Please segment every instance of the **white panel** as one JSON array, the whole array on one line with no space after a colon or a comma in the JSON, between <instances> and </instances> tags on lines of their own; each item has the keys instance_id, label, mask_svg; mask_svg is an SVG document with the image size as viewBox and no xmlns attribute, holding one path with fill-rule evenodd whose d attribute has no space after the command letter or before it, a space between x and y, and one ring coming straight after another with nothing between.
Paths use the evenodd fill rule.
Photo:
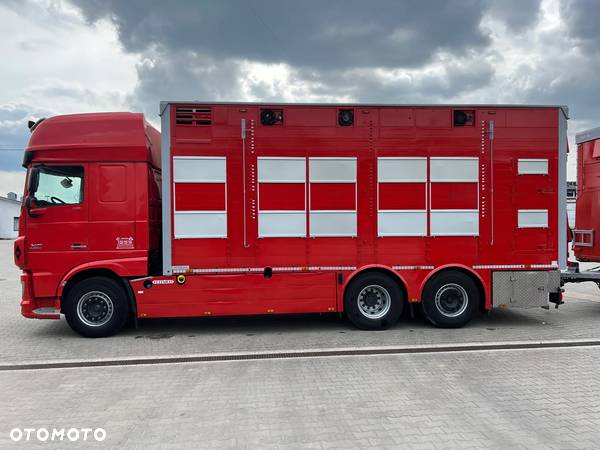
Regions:
<instances>
[{"instance_id":1,"label":"white panel","mask_svg":"<svg viewBox=\"0 0 600 450\"><path fill-rule=\"evenodd\" d=\"M265 157L258 157L258 182L300 182L304 183L306 179L306 163L305 158Z\"/></svg>"},{"instance_id":2,"label":"white panel","mask_svg":"<svg viewBox=\"0 0 600 450\"><path fill-rule=\"evenodd\" d=\"M226 182L226 157L173 157L173 173L175 182Z\"/></svg>"},{"instance_id":3,"label":"white panel","mask_svg":"<svg viewBox=\"0 0 600 450\"><path fill-rule=\"evenodd\" d=\"M433 182L437 181L442 182L477 182L479 175L479 158L443 157L432 157L430 161L430 180Z\"/></svg>"},{"instance_id":4,"label":"white panel","mask_svg":"<svg viewBox=\"0 0 600 450\"><path fill-rule=\"evenodd\" d=\"M518 175L527 174L535 174L548 175L548 159L518 159Z\"/></svg>"},{"instance_id":5,"label":"white panel","mask_svg":"<svg viewBox=\"0 0 600 450\"><path fill-rule=\"evenodd\" d=\"M176 212L174 215L174 232L175 238L223 238L227 237L227 216L225 212L195 212L191 213L185 212Z\"/></svg>"},{"instance_id":6,"label":"white panel","mask_svg":"<svg viewBox=\"0 0 600 450\"><path fill-rule=\"evenodd\" d=\"M356 158L309 158L309 172L310 182L356 182Z\"/></svg>"},{"instance_id":7,"label":"white panel","mask_svg":"<svg viewBox=\"0 0 600 450\"><path fill-rule=\"evenodd\" d=\"M306 215L305 211L288 211L284 212L259 212L258 217L258 229L259 237L306 237Z\"/></svg>"},{"instance_id":8,"label":"white panel","mask_svg":"<svg viewBox=\"0 0 600 450\"><path fill-rule=\"evenodd\" d=\"M431 214L430 231L432 236L475 236L479 235L479 214L477 210L432 210Z\"/></svg>"},{"instance_id":9,"label":"white panel","mask_svg":"<svg viewBox=\"0 0 600 450\"><path fill-rule=\"evenodd\" d=\"M427 211L380 211L378 214L378 236L425 236L427 233Z\"/></svg>"},{"instance_id":10,"label":"white panel","mask_svg":"<svg viewBox=\"0 0 600 450\"><path fill-rule=\"evenodd\" d=\"M378 158L378 182L426 182L427 178L427 163L426 158L410 158L406 157L390 158Z\"/></svg>"},{"instance_id":11,"label":"white panel","mask_svg":"<svg viewBox=\"0 0 600 450\"><path fill-rule=\"evenodd\" d=\"M356 212L338 211L310 211L310 237L340 236L356 236L357 232L357 216Z\"/></svg>"},{"instance_id":12,"label":"white panel","mask_svg":"<svg viewBox=\"0 0 600 450\"><path fill-rule=\"evenodd\" d=\"M548 210L518 210L518 228L548 228Z\"/></svg>"}]
</instances>

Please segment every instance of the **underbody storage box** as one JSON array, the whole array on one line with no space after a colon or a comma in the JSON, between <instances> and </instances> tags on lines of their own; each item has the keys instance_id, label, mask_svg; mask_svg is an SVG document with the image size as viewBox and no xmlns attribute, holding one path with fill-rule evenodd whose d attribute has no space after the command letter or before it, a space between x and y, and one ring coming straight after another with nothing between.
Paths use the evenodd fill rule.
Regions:
<instances>
[{"instance_id":1,"label":"underbody storage box","mask_svg":"<svg viewBox=\"0 0 600 450\"><path fill-rule=\"evenodd\" d=\"M492 275L492 303L494 307L510 306L513 307L540 307L548 305L549 297L549 293L557 292L560 288L560 273L557 269L556 271L495 271Z\"/></svg>"}]
</instances>

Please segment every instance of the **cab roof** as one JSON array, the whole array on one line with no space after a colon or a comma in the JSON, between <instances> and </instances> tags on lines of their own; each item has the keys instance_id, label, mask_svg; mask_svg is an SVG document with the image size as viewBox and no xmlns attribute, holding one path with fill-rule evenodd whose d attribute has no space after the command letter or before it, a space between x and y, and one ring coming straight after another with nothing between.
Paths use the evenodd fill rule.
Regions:
<instances>
[{"instance_id":1,"label":"cab roof","mask_svg":"<svg viewBox=\"0 0 600 450\"><path fill-rule=\"evenodd\" d=\"M32 161L41 160L45 162L58 161L140 161L147 162L160 169L160 133L146 121L142 113L118 112L108 112L106 113L90 113L54 116L39 122L35 127L25 151L24 166Z\"/></svg>"}]
</instances>

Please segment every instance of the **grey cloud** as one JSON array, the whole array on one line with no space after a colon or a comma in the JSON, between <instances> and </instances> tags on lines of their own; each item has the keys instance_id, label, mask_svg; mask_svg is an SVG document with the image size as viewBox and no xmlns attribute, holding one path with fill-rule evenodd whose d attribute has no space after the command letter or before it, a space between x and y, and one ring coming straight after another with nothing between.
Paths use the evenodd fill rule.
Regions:
<instances>
[{"instance_id":1,"label":"grey cloud","mask_svg":"<svg viewBox=\"0 0 600 450\"><path fill-rule=\"evenodd\" d=\"M216 61L210 57L187 50L172 52L165 56L164 51L155 49L155 56L151 59L147 59L138 66L138 73L141 81L131 96L130 102L135 109L142 110L153 120L157 121L158 104L159 100L188 100L193 99L204 100L208 99L225 101L239 99L241 95L239 83L240 69L239 64L229 61Z\"/></svg>"},{"instance_id":2,"label":"grey cloud","mask_svg":"<svg viewBox=\"0 0 600 450\"><path fill-rule=\"evenodd\" d=\"M335 0L326 2L311 0L300 2L263 0L218 2L206 1L131 1L73 0L90 22L107 17L117 25L120 39L126 50L147 56L151 62L138 66L139 84L132 97L132 105L147 112L156 112L157 99L176 98L242 99L240 61L289 64L296 85L310 84L310 97L317 99L348 98L365 101L434 101L482 86L492 78L493 71L489 64L472 59L472 55L485 50L490 40L480 26L483 15L493 10L510 26L520 27L538 17L539 0L522 0L517 14L498 0L404 1ZM445 73L428 75L412 80L389 81L373 75L373 68L418 68L433 61L440 52L457 59L468 57L467 67L451 61ZM265 100L280 100L282 93L261 81L243 80L250 88L253 96Z\"/></svg>"},{"instance_id":3,"label":"grey cloud","mask_svg":"<svg viewBox=\"0 0 600 450\"><path fill-rule=\"evenodd\" d=\"M489 3L488 13L496 19L502 20L510 27L518 31L522 30L536 22L539 16L540 8L540 0L491 0Z\"/></svg>"},{"instance_id":4,"label":"grey cloud","mask_svg":"<svg viewBox=\"0 0 600 450\"><path fill-rule=\"evenodd\" d=\"M441 2L430 0L393 1L336 0L328 1L309 0L300 2L263 0L249 2L245 1L134 1L74 0L90 22L106 16L117 24L121 41L129 51L144 51L156 43L172 51L191 49L221 59L233 58L265 62L285 62L293 66L320 68L385 67L415 67L428 61L438 51L461 54L470 49L484 48L488 43L488 38L478 27L487 5L483 0L454 0Z\"/></svg>"},{"instance_id":5,"label":"grey cloud","mask_svg":"<svg viewBox=\"0 0 600 450\"><path fill-rule=\"evenodd\" d=\"M600 37L600 3L596 0L564 0L561 4L561 14L564 18L568 26L569 35L587 47L587 50L598 51L598 41Z\"/></svg>"},{"instance_id":6,"label":"grey cloud","mask_svg":"<svg viewBox=\"0 0 600 450\"><path fill-rule=\"evenodd\" d=\"M454 60L444 63L444 71L433 73L414 73L392 79L380 76L376 71L369 69L364 69L349 71L334 71L315 73L300 70L297 74L298 78L314 82L316 87L311 90L316 94L329 95L333 94L339 97L350 97L362 102L401 103L423 103L442 102L451 97L457 97L464 93L486 86L490 81L494 74L493 68L487 63L477 58L471 58L463 60Z\"/></svg>"},{"instance_id":7,"label":"grey cloud","mask_svg":"<svg viewBox=\"0 0 600 450\"><path fill-rule=\"evenodd\" d=\"M21 165L23 157L23 150L27 143L30 134L27 125L27 121L31 119L37 119L49 115L46 111L40 110L32 106L21 104L4 104L0 106L0 170L13 170Z\"/></svg>"},{"instance_id":8,"label":"grey cloud","mask_svg":"<svg viewBox=\"0 0 600 450\"><path fill-rule=\"evenodd\" d=\"M384 1L369 2L356 0L323 2L315 0L301 2L261 0L251 2L243 1L163 1L73 0L90 23L105 17L116 23L120 39L126 50L148 56L151 61L138 67L139 83L132 97L132 105L154 114L159 98L200 98L225 100L245 98L241 84L245 83L255 97L265 100L280 100L285 87L260 81L244 79L240 61L289 64L292 85L305 86L313 99L349 98L360 101L389 102L441 102L466 96L479 89L498 83L506 89L501 96L518 102L569 103L580 117L597 117L598 91L597 73L600 63L595 56L600 30L597 26L597 3L593 0L562 0L560 11L568 29L564 36L537 36L547 42L548 48L543 65L529 66L525 60L512 83L497 78L494 67L485 58L490 40L481 24L485 16L502 22L515 33L526 33L540 20L540 0ZM417 69L435 61L441 53L447 55L442 72L429 72L392 79L378 75L376 67L388 70ZM564 42L565 38L586 49L587 57L575 59Z\"/></svg>"}]
</instances>

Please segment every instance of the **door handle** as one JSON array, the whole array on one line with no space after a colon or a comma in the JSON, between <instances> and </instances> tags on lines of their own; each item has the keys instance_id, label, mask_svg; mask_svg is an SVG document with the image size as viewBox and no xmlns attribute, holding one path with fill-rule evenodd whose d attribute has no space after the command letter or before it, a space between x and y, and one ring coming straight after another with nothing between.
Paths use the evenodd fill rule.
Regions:
<instances>
[{"instance_id":1,"label":"door handle","mask_svg":"<svg viewBox=\"0 0 600 450\"><path fill-rule=\"evenodd\" d=\"M71 249L77 250L82 249L87 249L87 244L81 243L72 243L71 245Z\"/></svg>"}]
</instances>

